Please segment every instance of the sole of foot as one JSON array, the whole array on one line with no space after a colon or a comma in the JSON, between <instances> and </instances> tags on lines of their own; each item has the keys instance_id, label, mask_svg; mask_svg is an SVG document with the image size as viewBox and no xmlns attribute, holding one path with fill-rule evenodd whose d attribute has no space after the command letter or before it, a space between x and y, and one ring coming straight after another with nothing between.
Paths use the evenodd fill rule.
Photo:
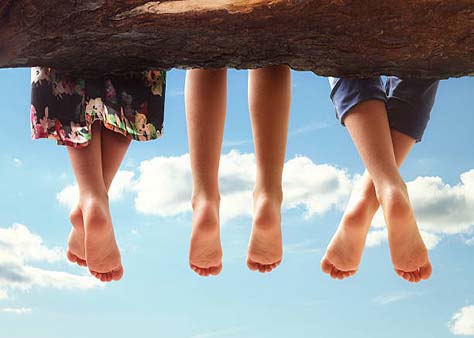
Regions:
<instances>
[{"instance_id":1,"label":"sole of foot","mask_svg":"<svg viewBox=\"0 0 474 338\"><path fill-rule=\"evenodd\" d=\"M282 244L281 215L281 199L274 199L266 197L257 197L254 197L254 216L252 230L248 248L247 265L250 270L265 273L270 272L281 264L283 255Z\"/></svg>"},{"instance_id":2,"label":"sole of foot","mask_svg":"<svg viewBox=\"0 0 474 338\"><path fill-rule=\"evenodd\" d=\"M222 250L220 238L219 213L219 202L204 201L199 203L195 202L193 208L193 227L190 241L189 256L189 264L191 269L197 274L204 277L219 275L222 270Z\"/></svg>"},{"instance_id":3,"label":"sole of foot","mask_svg":"<svg viewBox=\"0 0 474 338\"><path fill-rule=\"evenodd\" d=\"M401 277L410 282L417 283L423 280L429 279L432 273L432 267L429 258L427 249L420 234L409 199L407 190L405 185L389 188L377 193L382 207L387 225L388 233L388 239L392 261L396 273Z\"/></svg>"},{"instance_id":4,"label":"sole of foot","mask_svg":"<svg viewBox=\"0 0 474 338\"><path fill-rule=\"evenodd\" d=\"M343 216L340 224L328 247L324 256L321 262L321 268L323 272L331 276L332 278L341 280L355 275L359 267L365 245L366 239L371 223L371 221L378 207L378 202L365 198L361 197L355 199L355 202L350 203Z\"/></svg>"},{"instance_id":5,"label":"sole of foot","mask_svg":"<svg viewBox=\"0 0 474 338\"><path fill-rule=\"evenodd\" d=\"M83 200L80 204L83 215L85 231L85 254L88 267L92 275L104 282L118 281L122 278L124 271L122 266L120 253L115 238L114 231L108 205L108 198L98 198L94 197Z\"/></svg>"}]
</instances>

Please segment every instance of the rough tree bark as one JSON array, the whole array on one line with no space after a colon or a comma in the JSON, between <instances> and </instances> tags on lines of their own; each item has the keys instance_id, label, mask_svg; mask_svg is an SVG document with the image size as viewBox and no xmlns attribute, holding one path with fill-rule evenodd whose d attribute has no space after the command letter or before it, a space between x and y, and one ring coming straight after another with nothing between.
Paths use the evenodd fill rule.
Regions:
<instances>
[{"instance_id":1,"label":"rough tree bark","mask_svg":"<svg viewBox=\"0 0 474 338\"><path fill-rule=\"evenodd\" d=\"M166 69L174 67L184 68L195 67L215 68L219 67L250 68L286 63L296 70L311 70L320 75L364 77L383 74L389 75L444 78L474 73L474 0L365 0L167 0L163 1L123 0L92 0L88 1L56 0L0 0L0 67L47 66L81 72L118 72L124 70L138 70L150 67Z\"/></svg>"}]
</instances>

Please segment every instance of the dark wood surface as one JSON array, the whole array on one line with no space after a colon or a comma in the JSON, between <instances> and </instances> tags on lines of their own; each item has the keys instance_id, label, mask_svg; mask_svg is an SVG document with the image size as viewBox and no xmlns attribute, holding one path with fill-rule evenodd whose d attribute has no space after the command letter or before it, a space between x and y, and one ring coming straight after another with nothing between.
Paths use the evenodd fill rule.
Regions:
<instances>
[{"instance_id":1,"label":"dark wood surface","mask_svg":"<svg viewBox=\"0 0 474 338\"><path fill-rule=\"evenodd\" d=\"M245 1L213 0L150 1L110 0L73 1L61 0L0 0L0 68L11 67L45 66L86 73L106 72L111 73L155 67L164 69L197 67L214 68L224 67L237 68L252 68L285 63L297 70L311 70L320 75L365 77L383 74L405 77L444 78L474 74L474 0L393 0L389 1L381 0L249 0Z\"/></svg>"}]
</instances>

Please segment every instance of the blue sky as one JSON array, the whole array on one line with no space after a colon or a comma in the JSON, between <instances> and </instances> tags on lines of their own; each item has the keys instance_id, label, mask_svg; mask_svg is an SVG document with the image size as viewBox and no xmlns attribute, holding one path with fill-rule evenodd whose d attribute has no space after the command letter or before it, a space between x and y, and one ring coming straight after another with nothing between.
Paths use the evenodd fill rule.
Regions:
<instances>
[{"instance_id":1,"label":"blue sky","mask_svg":"<svg viewBox=\"0 0 474 338\"><path fill-rule=\"evenodd\" d=\"M421 144L417 144L401 171L409 186L420 225L429 244L434 273L432 280L416 285L408 284L393 273L382 224L376 224L357 276L343 282L331 280L319 270L319 262L340 218L353 183L364 168L346 130L335 120L327 79L305 72L293 72L293 98L285 182L287 198L283 211L285 255L283 264L272 274L262 275L248 271L245 265L245 256L251 221L248 208L254 161L247 105L247 71L229 71L228 112L223 153L223 178L232 189L223 193L223 223L224 271L218 278L205 279L198 277L188 268L187 252L191 221L187 199L190 181L183 96L184 71L171 71L168 76L164 138L153 142L133 143L124 161L112 200L111 208L126 271L123 281L103 287L88 277L85 271L66 262L63 255L69 230L67 205L74 193L74 180L65 149L48 140L34 141L30 139L29 114L30 74L28 69L0 70L1 133L0 174L3 178L0 202L0 338L127 337L134 335L175 338L240 337L250 338L309 337L421 337L449 337L455 334L474 334L474 269L474 155L474 109L471 101L474 93L474 78L449 79L441 83L429 127ZM326 179L338 183L332 191L322 191ZM302 179L307 190L300 192ZM19 275L12 276L12 265Z\"/></svg>"}]
</instances>

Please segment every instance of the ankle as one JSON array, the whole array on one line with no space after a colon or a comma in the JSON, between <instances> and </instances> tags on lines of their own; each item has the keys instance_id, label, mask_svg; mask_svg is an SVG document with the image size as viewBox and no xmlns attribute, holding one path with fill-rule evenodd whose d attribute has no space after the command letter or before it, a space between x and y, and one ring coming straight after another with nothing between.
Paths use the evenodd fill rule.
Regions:
<instances>
[{"instance_id":1,"label":"ankle","mask_svg":"<svg viewBox=\"0 0 474 338\"><path fill-rule=\"evenodd\" d=\"M108 196L100 196L94 195L92 196L81 196L80 203L80 208L83 214L83 219L84 225L87 231L94 230L102 230L110 227L111 223L110 216L108 212L109 205Z\"/></svg>"},{"instance_id":2,"label":"ankle","mask_svg":"<svg viewBox=\"0 0 474 338\"><path fill-rule=\"evenodd\" d=\"M211 206L219 207L221 198L220 197L219 193L208 194L200 193L193 193L192 199L191 200L193 212L203 208L207 208Z\"/></svg>"},{"instance_id":3,"label":"ankle","mask_svg":"<svg viewBox=\"0 0 474 338\"><path fill-rule=\"evenodd\" d=\"M356 229L357 228L363 228L369 225L370 227L370 221L373 217L376 211L377 211L377 207L374 208L371 204L372 201L361 199L351 205L347 207L343 215L343 219L342 223L344 226ZM378 206L378 202L376 205Z\"/></svg>"},{"instance_id":4,"label":"ankle","mask_svg":"<svg viewBox=\"0 0 474 338\"><path fill-rule=\"evenodd\" d=\"M398 220L403 221L408 218L413 218L413 212L409 198L406 186L404 183L402 185L396 186L390 186L384 187L381 191L377 193L379 201L383 209L384 214L386 219L390 219L394 221Z\"/></svg>"},{"instance_id":5,"label":"ankle","mask_svg":"<svg viewBox=\"0 0 474 338\"><path fill-rule=\"evenodd\" d=\"M257 184L254 188L253 192L253 196L254 202L259 202L257 201L266 202L272 201L273 202L281 205L281 204L283 200L283 191L281 185L272 187L267 187L260 185Z\"/></svg>"}]
</instances>

